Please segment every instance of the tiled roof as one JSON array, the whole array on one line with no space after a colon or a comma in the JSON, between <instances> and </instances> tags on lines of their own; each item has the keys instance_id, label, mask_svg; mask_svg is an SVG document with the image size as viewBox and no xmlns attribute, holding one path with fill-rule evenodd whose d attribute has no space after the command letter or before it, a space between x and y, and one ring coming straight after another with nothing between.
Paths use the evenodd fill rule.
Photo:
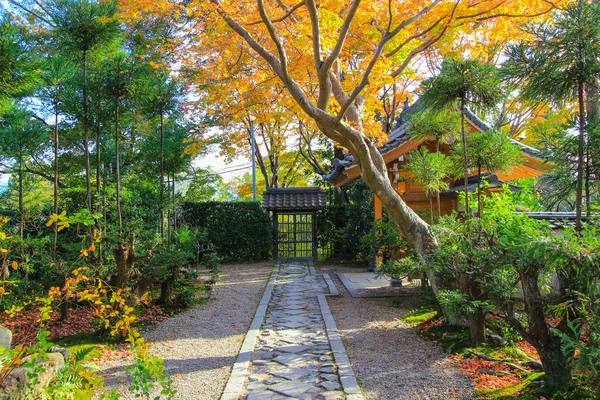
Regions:
<instances>
[{"instance_id":1,"label":"tiled roof","mask_svg":"<svg viewBox=\"0 0 600 400\"><path fill-rule=\"evenodd\" d=\"M396 128L388 136L388 141L378 148L379 152L383 155L397 148L412 138L410 131L411 126L409 118L424 107L421 101L417 100L414 104L404 109L397 120ZM338 160L337 165L334 159L334 170L323 178L327 180L332 180L346 168L350 168L356 165L354 157L349 153L344 160ZM480 131L485 132L492 128L469 109L465 107L465 116L468 121ZM516 146L524 153L534 157L540 158L541 155L539 150L521 143L517 140L511 139L511 143Z\"/></svg>"},{"instance_id":2,"label":"tiled roof","mask_svg":"<svg viewBox=\"0 0 600 400\"><path fill-rule=\"evenodd\" d=\"M263 193L263 199L262 204L263 208L272 211L308 211L322 209L326 206L326 192L322 191L318 188L284 188L282 189L271 189Z\"/></svg>"}]
</instances>

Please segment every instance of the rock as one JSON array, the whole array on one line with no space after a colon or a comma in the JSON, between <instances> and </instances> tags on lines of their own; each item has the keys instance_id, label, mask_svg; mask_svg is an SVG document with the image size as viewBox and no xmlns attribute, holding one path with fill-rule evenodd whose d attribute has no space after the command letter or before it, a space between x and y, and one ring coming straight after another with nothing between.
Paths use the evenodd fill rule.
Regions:
<instances>
[{"instance_id":1,"label":"rock","mask_svg":"<svg viewBox=\"0 0 600 400\"><path fill-rule=\"evenodd\" d=\"M327 382L323 382L319 385L328 391L333 391L339 389L340 389L340 384L336 382L332 382L326 381Z\"/></svg>"},{"instance_id":2,"label":"rock","mask_svg":"<svg viewBox=\"0 0 600 400\"><path fill-rule=\"evenodd\" d=\"M52 346L49 350L49 352L54 353L59 353L63 355L64 359L64 361L68 361L70 358L70 353L68 349L58 346Z\"/></svg>"},{"instance_id":3,"label":"rock","mask_svg":"<svg viewBox=\"0 0 600 400\"><path fill-rule=\"evenodd\" d=\"M12 333L8 328L1 326L0 327L0 347L3 347L4 349L8 349L11 347L12 341Z\"/></svg>"},{"instance_id":4,"label":"rock","mask_svg":"<svg viewBox=\"0 0 600 400\"><path fill-rule=\"evenodd\" d=\"M39 356L35 355L24 357L22 361L26 363L30 362L34 360L36 364L35 368L42 366L44 370L36 374L34 379L38 381L34 384L31 384L32 380L28 376L34 369L22 366L14 370L9 374L0 390L0 399L6 400L11 399L33 398L31 399L41 398L43 390L48 386L57 371L61 370L65 365L65 361L64 357L61 353L56 352L47 354L46 360ZM31 389L26 386L29 384L33 387Z\"/></svg>"}]
</instances>

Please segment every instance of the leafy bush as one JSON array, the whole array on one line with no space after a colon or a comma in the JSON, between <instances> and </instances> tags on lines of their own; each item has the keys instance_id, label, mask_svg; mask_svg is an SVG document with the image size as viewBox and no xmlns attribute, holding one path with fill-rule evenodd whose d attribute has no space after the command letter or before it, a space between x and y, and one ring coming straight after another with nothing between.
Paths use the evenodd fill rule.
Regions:
<instances>
[{"instance_id":1,"label":"leafy bush","mask_svg":"<svg viewBox=\"0 0 600 400\"><path fill-rule=\"evenodd\" d=\"M273 233L271 220L266 211L261 208L260 204L247 202L217 202L195 203L185 202L183 206L183 214L184 220L188 225L206 230L209 240L213 243L217 255L225 261L246 261L251 260L256 261L269 259L273 244Z\"/></svg>"},{"instance_id":2,"label":"leafy bush","mask_svg":"<svg viewBox=\"0 0 600 400\"><path fill-rule=\"evenodd\" d=\"M335 259L353 260L359 258L359 253L361 238L367 234L372 230L373 216L373 210L372 203L369 202L369 209L366 211L364 206L359 204L353 204L331 205L322 210L317 213L317 235L319 247L325 250L325 254L330 258Z\"/></svg>"}]
</instances>

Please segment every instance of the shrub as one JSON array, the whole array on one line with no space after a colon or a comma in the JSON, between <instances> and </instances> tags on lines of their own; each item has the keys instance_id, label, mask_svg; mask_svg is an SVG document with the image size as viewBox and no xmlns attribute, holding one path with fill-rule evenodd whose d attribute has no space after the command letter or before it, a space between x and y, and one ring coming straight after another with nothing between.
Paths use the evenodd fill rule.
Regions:
<instances>
[{"instance_id":1,"label":"shrub","mask_svg":"<svg viewBox=\"0 0 600 400\"><path fill-rule=\"evenodd\" d=\"M362 205L356 204L330 205L317 213L317 235L319 247L324 250L326 256L333 259L353 260L359 258L362 237L368 234L372 230L373 218L373 211L372 204L369 202L369 207L366 211Z\"/></svg>"},{"instance_id":2,"label":"shrub","mask_svg":"<svg viewBox=\"0 0 600 400\"><path fill-rule=\"evenodd\" d=\"M191 226L207 230L209 240L214 244L217 255L225 261L254 261L265 260L270 257L273 244L273 233L271 220L266 211L261 208L260 204L247 202L217 202L195 203L187 202L183 204L184 221Z\"/></svg>"}]
</instances>

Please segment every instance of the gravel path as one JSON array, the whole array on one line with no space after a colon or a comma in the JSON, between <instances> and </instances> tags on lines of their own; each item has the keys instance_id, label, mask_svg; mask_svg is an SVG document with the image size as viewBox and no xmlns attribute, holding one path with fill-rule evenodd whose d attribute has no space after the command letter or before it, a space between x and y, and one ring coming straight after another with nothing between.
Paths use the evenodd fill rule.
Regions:
<instances>
[{"instance_id":1,"label":"gravel path","mask_svg":"<svg viewBox=\"0 0 600 400\"><path fill-rule=\"evenodd\" d=\"M412 328L399 319L418 304L418 298L403 298L400 306L392 304L391 298L352 298L337 277L336 272L365 272L364 268L337 267L321 266L321 272L328 272L334 281L340 293L340 297L329 297L328 302L352 365L367 400L384 399L396 400L439 399L471 399L475 397L472 387L467 376L460 370L452 365L450 360L440 347L418 336Z\"/></svg>"},{"instance_id":2,"label":"gravel path","mask_svg":"<svg viewBox=\"0 0 600 400\"><path fill-rule=\"evenodd\" d=\"M244 337L249 327L272 268L272 263L223 265L221 281L215 286L215 292L207 303L182 313L160 324L154 329L143 334L144 338L153 344L151 353L165 359L165 368L172 376L174 382L173 386L178 392L175 399L204 400L215 400L219 398L228 378ZM102 366L102 373L107 374L104 385L109 389L115 387L124 392L123 398L129 398L126 391L128 379L124 367L132 363L131 359L110 360Z\"/></svg>"}]
</instances>

